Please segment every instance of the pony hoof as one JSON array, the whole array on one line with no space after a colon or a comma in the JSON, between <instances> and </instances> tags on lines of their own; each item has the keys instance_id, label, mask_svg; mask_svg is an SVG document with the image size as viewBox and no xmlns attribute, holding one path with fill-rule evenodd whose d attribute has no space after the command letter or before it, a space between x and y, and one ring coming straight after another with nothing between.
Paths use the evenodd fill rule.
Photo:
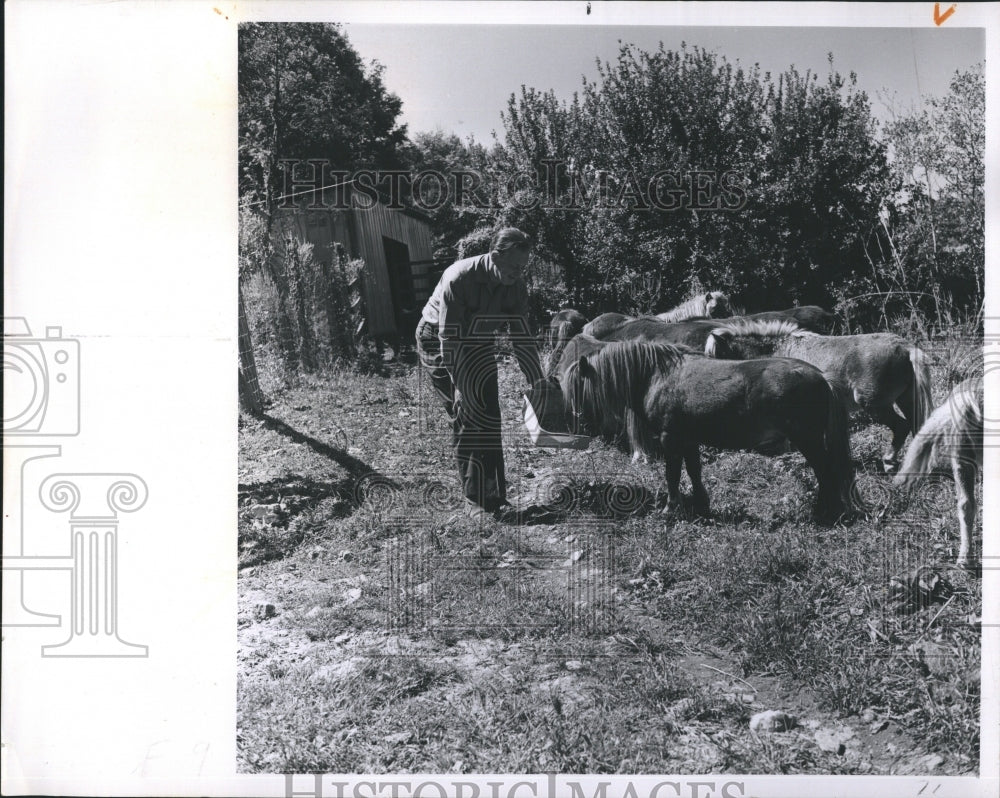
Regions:
<instances>
[{"instance_id":1,"label":"pony hoof","mask_svg":"<svg viewBox=\"0 0 1000 798\"><path fill-rule=\"evenodd\" d=\"M706 494L702 495L694 495L692 503L692 509L695 514L699 516L708 516L710 513L710 501L708 496Z\"/></svg>"},{"instance_id":2,"label":"pony hoof","mask_svg":"<svg viewBox=\"0 0 1000 798\"><path fill-rule=\"evenodd\" d=\"M813 520L818 524L822 526L833 526L837 523L845 520L845 513L833 510L815 510L813 516Z\"/></svg>"}]
</instances>

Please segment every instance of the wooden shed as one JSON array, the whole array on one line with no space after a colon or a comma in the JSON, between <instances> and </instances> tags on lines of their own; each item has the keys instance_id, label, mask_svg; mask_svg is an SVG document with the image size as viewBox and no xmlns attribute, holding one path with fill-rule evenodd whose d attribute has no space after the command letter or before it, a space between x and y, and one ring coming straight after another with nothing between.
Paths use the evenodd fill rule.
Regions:
<instances>
[{"instance_id":1,"label":"wooden shed","mask_svg":"<svg viewBox=\"0 0 1000 798\"><path fill-rule=\"evenodd\" d=\"M349 256L365 261L363 290L367 312L368 330L371 335L385 338L412 335L424 304L432 291L443 266L432 261L432 238L428 216L410 208L390 208L385 202L365 196L353 198L350 186L309 192L295 197L290 206L276 211L274 233L283 238L291 234L314 245L314 256L319 262L330 263L334 257L336 243L341 244Z\"/></svg>"}]
</instances>

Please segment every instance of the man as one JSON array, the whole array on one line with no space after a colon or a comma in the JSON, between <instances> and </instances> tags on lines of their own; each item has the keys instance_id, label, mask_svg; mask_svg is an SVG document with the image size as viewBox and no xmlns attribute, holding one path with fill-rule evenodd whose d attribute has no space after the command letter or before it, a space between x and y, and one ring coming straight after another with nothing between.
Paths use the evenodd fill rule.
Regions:
<instances>
[{"instance_id":1,"label":"man","mask_svg":"<svg viewBox=\"0 0 1000 798\"><path fill-rule=\"evenodd\" d=\"M543 377L538 352L527 323L527 291L522 275L530 253L530 238L517 228L503 228L494 236L489 253L457 261L445 271L424 308L416 333L418 354L453 423L453 442L468 515L475 517L491 515L504 520L513 514L507 499L502 447L495 332L509 323L512 343L521 370L532 386Z\"/></svg>"}]
</instances>

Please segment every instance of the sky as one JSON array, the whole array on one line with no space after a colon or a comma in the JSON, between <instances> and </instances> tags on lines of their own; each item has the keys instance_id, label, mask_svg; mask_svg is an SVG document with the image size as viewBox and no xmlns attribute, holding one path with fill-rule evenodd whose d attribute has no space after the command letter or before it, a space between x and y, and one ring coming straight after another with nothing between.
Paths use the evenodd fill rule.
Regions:
<instances>
[{"instance_id":1,"label":"sky","mask_svg":"<svg viewBox=\"0 0 1000 798\"><path fill-rule=\"evenodd\" d=\"M966 70L985 57L985 39L981 28L848 28L604 26L548 25L402 25L349 23L343 27L349 39L366 62L379 61L385 68L383 79L388 89L403 100L402 122L407 124L410 135L439 128L490 145L493 131L501 132L500 113L511 93L519 93L522 84L539 90L553 90L560 99L568 99L582 87L583 75L592 80L597 77L596 60L616 61L620 41L653 51L661 40L667 49L678 50L682 42L706 48L745 66L757 64L776 75L793 64L801 72L810 69L824 77L829 71L827 53L833 52L835 69L845 76L854 70L860 88L868 93L874 116L881 121L889 119L889 101L900 111L921 105L921 95L942 96L955 70Z\"/></svg>"}]
</instances>

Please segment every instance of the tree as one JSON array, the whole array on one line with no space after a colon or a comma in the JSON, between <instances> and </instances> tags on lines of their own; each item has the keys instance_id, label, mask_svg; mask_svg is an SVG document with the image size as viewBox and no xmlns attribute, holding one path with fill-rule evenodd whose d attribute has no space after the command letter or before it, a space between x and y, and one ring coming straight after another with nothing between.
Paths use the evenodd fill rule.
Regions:
<instances>
[{"instance_id":1,"label":"tree","mask_svg":"<svg viewBox=\"0 0 1000 798\"><path fill-rule=\"evenodd\" d=\"M308 316L314 290L309 284L315 270L300 241L281 241L275 247L275 210L288 182L282 163L314 161L324 166L297 176L318 186L336 178L335 172L349 173L364 168L400 168L406 129L397 123L402 102L384 88L380 65L366 66L337 25L314 23L247 23L238 28L239 107L239 189L241 205L240 244L241 276L258 271L268 275L277 295L276 310L277 341L288 367L316 368L316 347Z\"/></svg>"},{"instance_id":2,"label":"tree","mask_svg":"<svg viewBox=\"0 0 1000 798\"><path fill-rule=\"evenodd\" d=\"M406 139L406 128L396 123L402 107L399 98L387 91L382 82L382 67L376 63L367 67L337 25L326 23L247 23L239 26L239 149L241 198L271 203L280 192L282 183L281 159L321 159L333 170L352 170L375 167L386 169L402 167L401 149Z\"/></svg>"},{"instance_id":3,"label":"tree","mask_svg":"<svg viewBox=\"0 0 1000 798\"><path fill-rule=\"evenodd\" d=\"M489 174L486 149L471 137L465 143L456 135L437 131L417 133L407 149L406 155L412 180L416 180L417 202L420 208L430 216L434 245L434 258L454 260L457 256L457 244L468 233L490 222L490 209L486 206L493 190L487 183L473 187L472 181L486 180ZM460 181L468 193L460 198L455 195Z\"/></svg>"},{"instance_id":4,"label":"tree","mask_svg":"<svg viewBox=\"0 0 1000 798\"><path fill-rule=\"evenodd\" d=\"M893 151L893 169L897 190L886 202L879 257L872 260L876 272L871 281L877 292L893 296L909 313L929 316L942 324L954 320L949 318L951 308L967 315L978 313L984 298L985 197L985 88L983 63L965 72L955 72L946 97L925 99L922 108L903 113L894 111L884 137Z\"/></svg>"},{"instance_id":5,"label":"tree","mask_svg":"<svg viewBox=\"0 0 1000 798\"><path fill-rule=\"evenodd\" d=\"M763 146L761 117L763 98L758 67L746 70L698 47L669 51L661 45L654 53L642 52L631 46L622 46L616 63L599 65L599 80L585 86L586 106L594 128L593 152L601 154L594 167L623 183L634 178L637 187L650 189L644 203L628 199L628 185L617 189L616 202L591 214L584 237L588 241L586 255L607 278L602 310L630 292L634 297L632 311L655 311L684 298L700 282L732 291L740 287L732 280L737 259L747 251L743 243L747 216L721 202L721 181L733 178L738 184L754 183ZM700 207L699 187L708 186L709 206L718 201L717 207ZM652 187L656 174L668 173Z\"/></svg>"},{"instance_id":6,"label":"tree","mask_svg":"<svg viewBox=\"0 0 1000 798\"><path fill-rule=\"evenodd\" d=\"M578 306L584 302L585 287L597 276L577 259L577 242L581 222L580 213L571 195L572 181L578 178L589 159L589 123L577 94L568 103L559 101L553 92L542 92L522 86L520 96L512 94L501 116L506 138L494 148L490 161L491 179L497 201L496 224L517 226L535 237L538 259L550 265L561 275L568 293L568 302ZM557 291L549 302L558 303Z\"/></svg>"},{"instance_id":7,"label":"tree","mask_svg":"<svg viewBox=\"0 0 1000 798\"><path fill-rule=\"evenodd\" d=\"M535 191L547 200L552 197L543 179L560 163L567 173L549 206L514 203L502 212L520 217L526 229L533 229L562 270L574 304L587 311L653 312L680 301L701 285L729 291L750 308L793 302L831 304L835 292L863 262L864 248L878 224L878 211L889 180L885 147L876 137L867 97L857 89L854 76L844 79L831 68L827 81L789 69L775 81L756 66L745 68L698 47L669 51L662 46L650 53L622 44L616 61L598 64L598 79L584 82L582 94L562 103L551 93L526 88L511 98L504 116L505 135L493 158L499 172L525 171L539 175Z\"/></svg>"},{"instance_id":8,"label":"tree","mask_svg":"<svg viewBox=\"0 0 1000 798\"><path fill-rule=\"evenodd\" d=\"M856 77L852 72L847 80L833 70L832 55L826 82L807 72L804 76L792 67L779 78L777 91L770 93L766 116L768 146L765 150L764 169L767 179L751 191L747 211L765 219L771 230L762 229L754 250L763 260L769 282L779 287L777 299L831 305L836 289L864 265L864 249L878 227L880 206L891 182L885 145L878 140L867 94L856 89ZM750 263L742 281L750 288L748 305L776 299L774 292L760 282L761 271Z\"/></svg>"}]
</instances>

